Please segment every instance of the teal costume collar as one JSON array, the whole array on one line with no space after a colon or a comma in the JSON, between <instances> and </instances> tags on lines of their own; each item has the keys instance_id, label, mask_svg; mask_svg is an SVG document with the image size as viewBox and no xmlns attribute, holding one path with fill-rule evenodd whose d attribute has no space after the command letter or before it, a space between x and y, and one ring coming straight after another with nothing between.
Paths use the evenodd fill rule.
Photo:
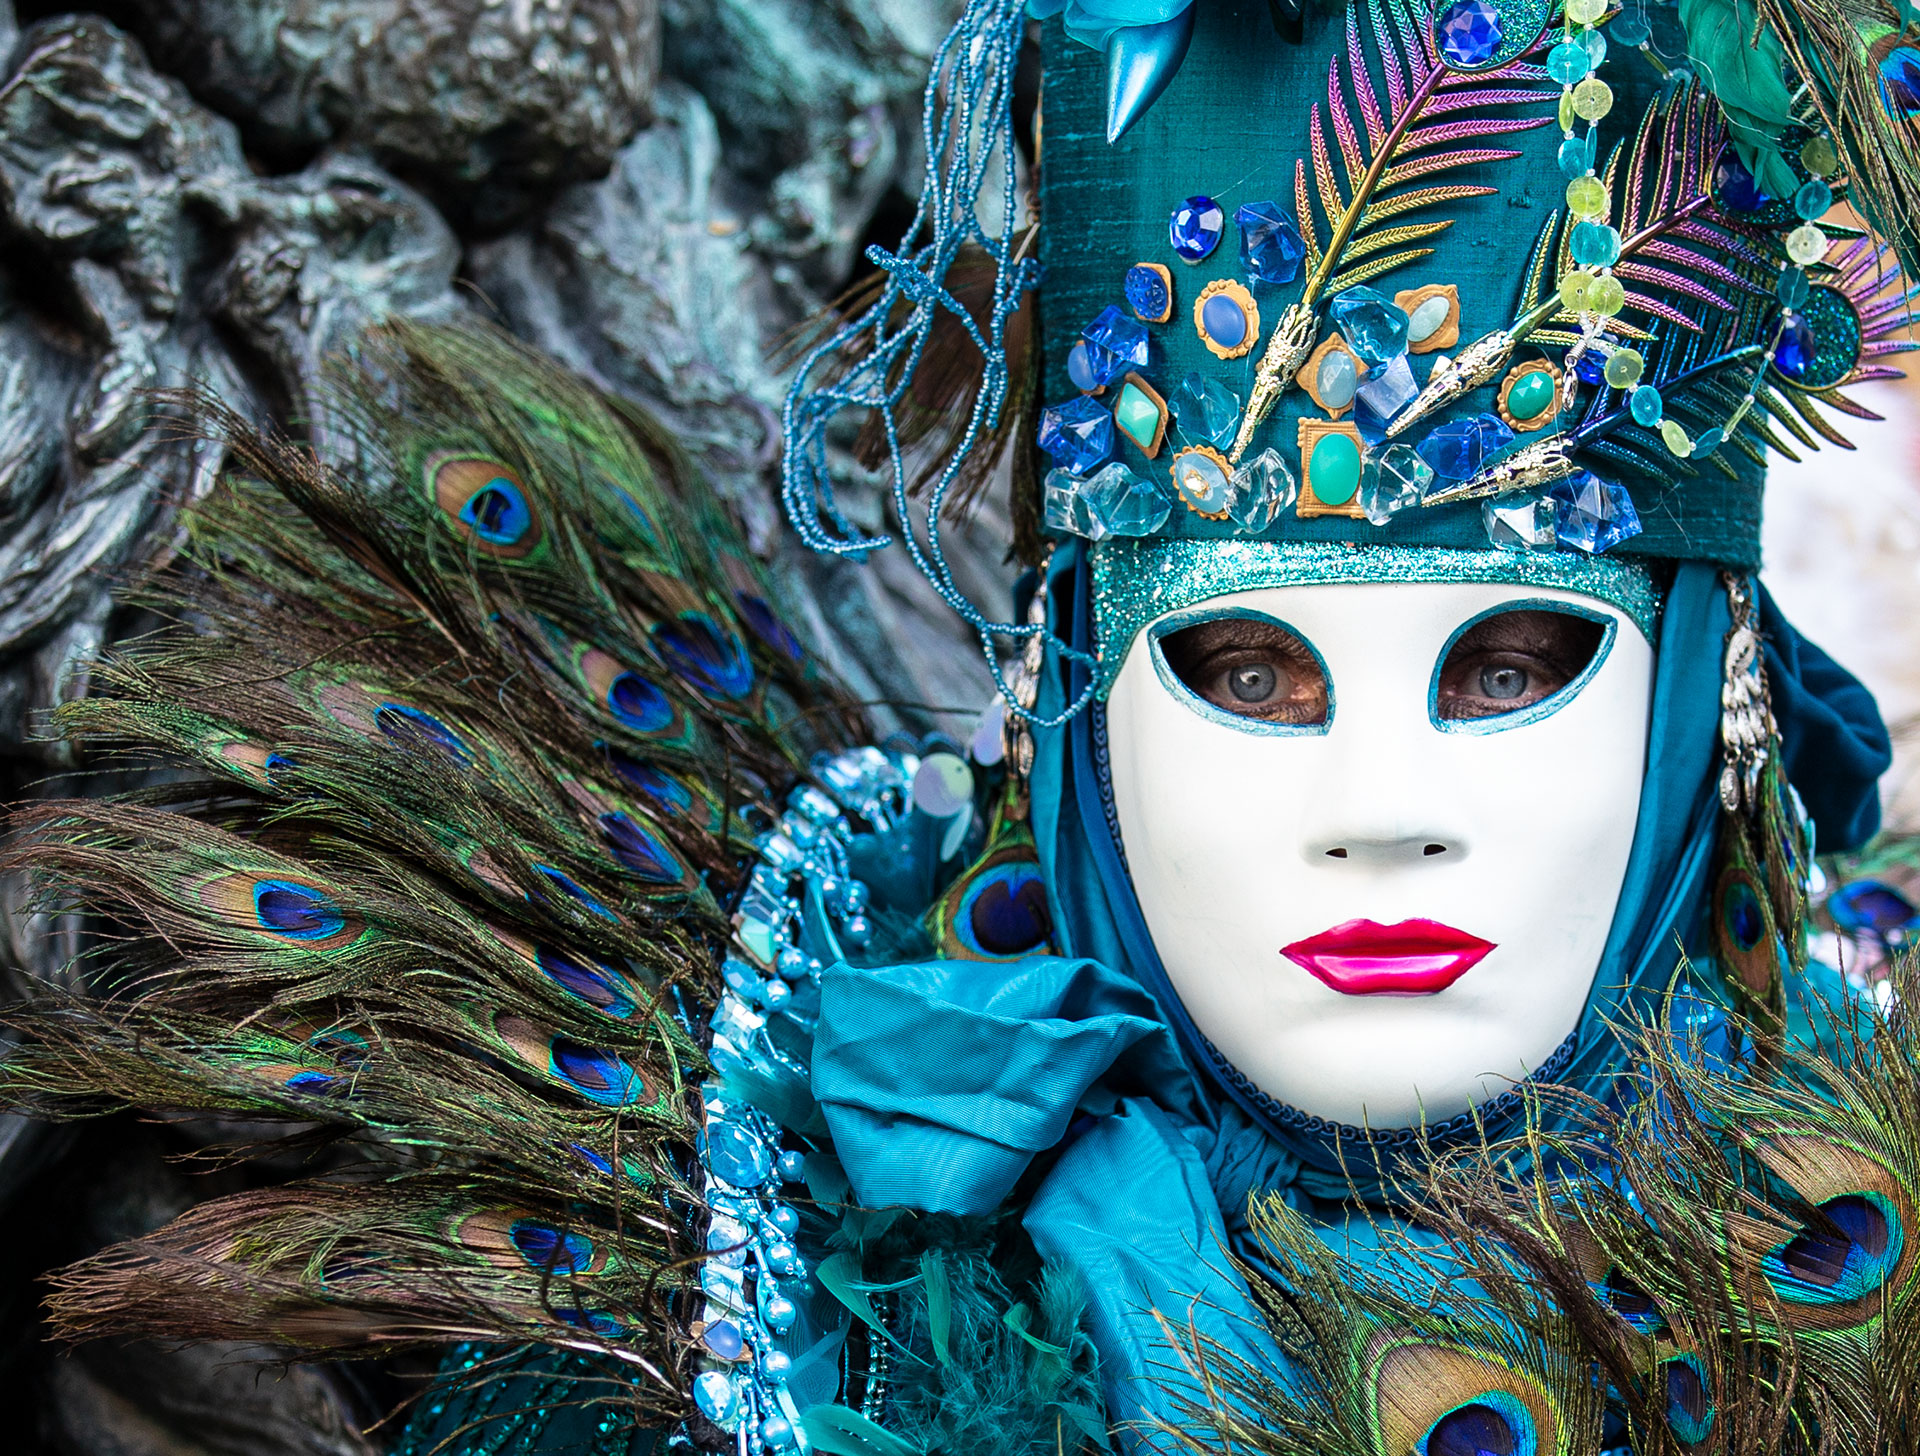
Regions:
<instances>
[{"instance_id":1,"label":"teal costume collar","mask_svg":"<svg viewBox=\"0 0 1920 1456\"><path fill-rule=\"evenodd\" d=\"M1650 640L1657 640L1661 594L1647 565L1627 558L1587 558L1568 553L1376 546L1365 548L1339 543L1178 539L1109 540L1091 547L1093 614L1098 647L1100 696L1105 697L1135 635L1152 620L1222 595L1271 587L1370 582L1493 582L1562 589L1594 597L1622 610Z\"/></svg>"}]
</instances>

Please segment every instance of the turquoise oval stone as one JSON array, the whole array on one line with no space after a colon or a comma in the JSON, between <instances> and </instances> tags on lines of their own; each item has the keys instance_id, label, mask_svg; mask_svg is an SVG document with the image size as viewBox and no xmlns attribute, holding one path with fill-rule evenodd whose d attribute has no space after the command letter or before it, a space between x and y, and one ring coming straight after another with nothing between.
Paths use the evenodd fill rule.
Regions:
<instances>
[{"instance_id":1,"label":"turquoise oval stone","mask_svg":"<svg viewBox=\"0 0 1920 1456\"><path fill-rule=\"evenodd\" d=\"M1535 370L1520 377L1508 392L1506 402L1508 413L1517 421L1528 421L1549 408L1555 394L1553 376L1545 370Z\"/></svg>"},{"instance_id":2,"label":"turquoise oval stone","mask_svg":"<svg viewBox=\"0 0 1920 1456\"><path fill-rule=\"evenodd\" d=\"M1316 443L1311 453L1309 464L1310 483L1314 496L1322 503L1331 506L1344 505L1353 498L1359 483L1361 462L1358 448L1353 440L1345 434L1328 434Z\"/></svg>"}]
</instances>

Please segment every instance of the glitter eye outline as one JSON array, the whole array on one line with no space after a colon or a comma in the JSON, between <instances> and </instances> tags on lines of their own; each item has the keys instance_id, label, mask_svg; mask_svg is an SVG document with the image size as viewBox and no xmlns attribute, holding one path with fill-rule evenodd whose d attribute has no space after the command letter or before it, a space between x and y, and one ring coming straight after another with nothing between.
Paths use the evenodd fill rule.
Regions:
<instances>
[{"instance_id":1,"label":"glitter eye outline","mask_svg":"<svg viewBox=\"0 0 1920 1456\"><path fill-rule=\"evenodd\" d=\"M1609 656L1618 634L1619 617L1605 611L1555 599L1531 598L1499 603L1461 623L1449 636L1436 657L1427 694L1428 720L1440 732L1479 734L1501 732L1543 721L1571 703L1597 674ZM1541 611L1582 618L1603 627L1601 639L1583 668L1557 690L1533 703L1508 712L1463 719L1444 719L1438 712L1441 677L1454 647L1469 632L1488 619L1519 611Z\"/></svg>"},{"instance_id":2,"label":"glitter eye outline","mask_svg":"<svg viewBox=\"0 0 1920 1456\"><path fill-rule=\"evenodd\" d=\"M1331 729L1336 711L1334 680L1323 655L1308 636L1278 616L1248 608L1201 607L1173 613L1148 625L1146 633L1152 667L1162 686L1184 706L1206 720L1234 730L1259 736L1286 737L1323 736ZM1307 724L1275 722L1232 713L1212 704L1187 684L1172 668L1163 651L1162 640L1194 626L1221 620L1254 620L1279 628L1304 646L1313 659L1326 686L1326 711L1318 722Z\"/></svg>"}]
</instances>

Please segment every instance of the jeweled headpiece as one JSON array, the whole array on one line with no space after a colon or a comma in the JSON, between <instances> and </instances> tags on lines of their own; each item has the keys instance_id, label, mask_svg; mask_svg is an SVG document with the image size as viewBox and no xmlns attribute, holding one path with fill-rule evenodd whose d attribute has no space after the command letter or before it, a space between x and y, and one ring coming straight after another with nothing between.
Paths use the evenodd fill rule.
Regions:
<instances>
[{"instance_id":1,"label":"jeweled headpiece","mask_svg":"<svg viewBox=\"0 0 1920 1456\"><path fill-rule=\"evenodd\" d=\"M876 545L836 523L820 439L834 409L865 403L891 422L942 309L961 319L986 360L960 456L943 463L933 507L978 440L1010 427L1021 392L1003 346L1037 251L1044 301L1032 441L1042 453L1043 524L1055 536L1333 543L1655 557L1757 567L1765 456L1844 441L1830 416L1867 414L1844 389L1891 373L1884 356L1913 347L1896 250L1910 257L1920 46L1864 7L1632 0L1353 0L1340 12L1230 0L1033 0L1044 25L1038 248L1012 225L1012 141L985 101L1008 96L1018 7L976 0L929 91L929 154L946 162L900 255L875 255L890 276L887 296L808 362L854 345L858 362L824 390L803 375L789 408L788 500L804 530L835 551ZM942 280L967 244L998 261L991 305L957 298ZM1006 223L996 234L951 188L1007 167ZM935 527L921 561L948 590ZM997 627L963 606L984 637Z\"/></svg>"}]
</instances>

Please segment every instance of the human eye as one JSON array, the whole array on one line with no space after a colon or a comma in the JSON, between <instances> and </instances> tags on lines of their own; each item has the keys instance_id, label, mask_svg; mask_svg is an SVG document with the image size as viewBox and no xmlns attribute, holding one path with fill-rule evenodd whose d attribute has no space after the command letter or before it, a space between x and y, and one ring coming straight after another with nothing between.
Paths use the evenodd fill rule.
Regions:
<instances>
[{"instance_id":1,"label":"human eye","mask_svg":"<svg viewBox=\"0 0 1920 1456\"><path fill-rule=\"evenodd\" d=\"M1207 704L1238 717L1285 724L1316 725L1327 722L1329 695L1325 673L1316 655L1297 636L1275 622L1261 618L1225 617L1203 621L1160 637L1159 647L1173 676Z\"/></svg>"},{"instance_id":2,"label":"human eye","mask_svg":"<svg viewBox=\"0 0 1920 1456\"><path fill-rule=\"evenodd\" d=\"M1517 712L1550 698L1578 678L1595 659L1605 641L1605 623L1571 612L1529 608L1500 612L1475 622L1451 644L1439 670L1435 707L1438 719L1453 721L1485 719Z\"/></svg>"}]
</instances>

